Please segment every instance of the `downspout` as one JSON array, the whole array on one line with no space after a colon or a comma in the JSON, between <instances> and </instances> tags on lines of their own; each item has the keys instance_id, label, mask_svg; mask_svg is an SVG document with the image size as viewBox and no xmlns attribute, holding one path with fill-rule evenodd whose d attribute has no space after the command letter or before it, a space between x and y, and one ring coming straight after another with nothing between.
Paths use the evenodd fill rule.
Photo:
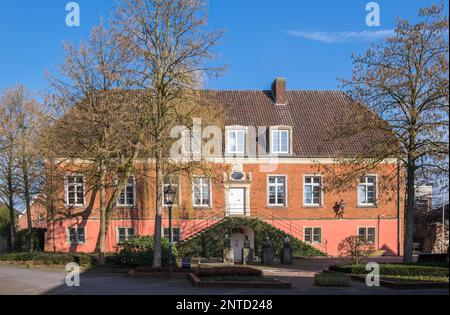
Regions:
<instances>
[{"instance_id":1,"label":"downspout","mask_svg":"<svg viewBox=\"0 0 450 315\"><path fill-rule=\"evenodd\" d=\"M397 163L397 240L398 246L397 255L400 256L401 254L401 235L400 237L401 228L400 207L400 199L401 195L400 191L401 187L401 183L400 179L401 173L401 169L400 160L398 160Z\"/></svg>"}]
</instances>

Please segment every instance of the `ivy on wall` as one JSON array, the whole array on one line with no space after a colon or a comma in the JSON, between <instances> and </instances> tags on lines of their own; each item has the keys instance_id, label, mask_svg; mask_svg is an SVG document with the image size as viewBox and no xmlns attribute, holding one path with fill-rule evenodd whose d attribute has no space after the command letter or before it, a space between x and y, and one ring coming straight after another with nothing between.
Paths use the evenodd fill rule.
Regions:
<instances>
[{"instance_id":1,"label":"ivy on wall","mask_svg":"<svg viewBox=\"0 0 450 315\"><path fill-rule=\"evenodd\" d=\"M242 226L246 226L254 230L255 240L255 255L260 257L264 239L268 236L275 255L280 256L286 237L289 237L292 250L295 257L312 256L325 256L325 254L313 247L289 235L283 231L261 220L254 218L227 218L222 222L179 244L177 247L180 256L187 257L199 257L218 258L222 257L223 249L223 243L225 235L231 235L234 229Z\"/></svg>"}]
</instances>

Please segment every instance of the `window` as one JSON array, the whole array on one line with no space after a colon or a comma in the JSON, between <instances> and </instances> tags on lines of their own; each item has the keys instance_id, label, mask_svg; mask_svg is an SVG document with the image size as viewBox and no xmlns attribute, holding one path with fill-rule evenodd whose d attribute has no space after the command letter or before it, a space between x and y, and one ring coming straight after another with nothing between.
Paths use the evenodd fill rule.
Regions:
<instances>
[{"instance_id":1,"label":"window","mask_svg":"<svg viewBox=\"0 0 450 315\"><path fill-rule=\"evenodd\" d=\"M322 229L319 227L305 227L304 230L304 242L311 243L322 243L322 238L321 240L322 233Z\"/></svg>"},{"instance_id":2,"label":"window","mask_svg":"<svg viewBox=\"0 0 450 315\"><path fill-rule=\"evenodd\" d=\"M271 133L271 153L278 154L289 154L290 152L290 131L288 130L272 130Z\"/></svg>"},{"instance_id":3,"label":"window","mask_svg":"<svg viewBox=\"0 0 450 315\"><path fill-rule=\"evenodd\" d=\"M197 207L207 207L211 206L211 196L210 189L211 187L209 178L198 177L193 180L193 205Z\"/></svg>"},{"instance_id":4,"label":"window","mask_svg":"<svg viewBox=\"0 0 450 315\"><path fill-rule=\"evenodd\" d=\"M66 179L66 204L70 206L84 206L84 180L83 176L67 176Z\"/></svg>"},{"instance_id":5,"label":"window","mask_svg":"<svg viewBox=\"0 0 450 315\"><path fill-rule=\"evenodd\" d=\"M179 195L180 197L179 190L178 180L176 177L175 179L171 179L167 180L164 181L163 194L164 194L163 199L163 204L166 208L168 206L166 203L166 201L165 188L171 185L176 191L173 201L173 205L179 205Z\"/></svg>"},{"instance_id":6,"label":"window","mask_svg":"<svg viewBox=\"0 0 450 315\"><path fill-rule=\"evenodd\" d=\"M124 190L120 195L118 199L117 205L123 207L127 207L134 206L134 178L129 176L127 184Z\"/></svg>"},{"instance_id":7,"label":"window","mask_svg":"<svg viewBox=\"0 0 450 315\"><path fill-rule=\"evenodd\" d=\"M268 181L268 204L272 206L286 206L286 180L285 176L269 176Z\"/></svg>"},{"instance_id":8,"label":"window","mask_svg":"<svg viewBox=\"0 0 450 315\"><path fill-rule=\"evenodd\" d=\"M319 176L305 176L304 179L304 205L309 206L321 206L322 202L322 178Z\"/></svg>"},{"instance_id":9,"label":"window","mask_svg":"<svg viewBox=\"0 0 450 315\"><path fill-rule=\"evenodd\" d=\"M177 243L180 241L180 228L172 228L172 242ZM164 228L163 233L163 237L167 239L169 239L169 228Z\"/></svg>"},{"instance_id":10,"label":"window","mask_svg":"<svg viewBox=\"0 0 450 315\"><path fill-rule=\"evenodd\" d=\"M85 244L85 229L83 228L68 228L68 240L71 245Z\"/></svg>"},{"instance_id":11,"label":"window","mask_svg":"<svg viewBox=\"0 0 450 315\"><path fill-rule=\"evenodd\" d=\"M376 176L365 176L360 179L360 183L358 187L358 204L364 206L371 206L375 205L376 201Z\"/></svg>"},{"instance_id":12,"label":"window","mask_svg":"<svg viewBox=\"0 0 450 315\"><path fill-rule=\"evenodd\" d=\"M244 154L245 152L245 130L228 130L227 133L227 153L230 154Z\"/></svg>"},{"instance_id":13,"label":"window","mask_svg":"<svg viewBox=\"0 0 450 315\"><path fill-rule=\"evenodd\" d=\"M372 244L374 244L376 240L376 229L373 227L362 227L358 228L358 235L361 239L363 241Z\"/></svg>"},{"instance_id":14,"label":"window","mask_svg":"<svg viewBox=\"0 0 450 315\"><path fill-rule=\"evenodd\" d=\"M134 228L124 228L121 227L117 228L117 242L118 244L122 243L130 238L135 236L135 232Z\"/></svg>"}]
</instances>

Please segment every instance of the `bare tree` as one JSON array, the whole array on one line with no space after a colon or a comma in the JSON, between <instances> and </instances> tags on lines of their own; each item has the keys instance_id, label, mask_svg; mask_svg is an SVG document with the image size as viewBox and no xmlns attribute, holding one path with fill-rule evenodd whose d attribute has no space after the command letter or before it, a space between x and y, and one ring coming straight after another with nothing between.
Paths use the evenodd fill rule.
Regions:
<instances>
[{"instance_id":1,"label":"bare tree","mask_svg":"<svg viewBox=\"0 0 450 315\"><path fill-rule=\"evenodd\" d=\"M2 149L2 165L0 175L0 180L2 184L2 197L10 207L11 214L13 213L15 205L22 200L25 207L28 227L27 244L27 249L32 252L32 232L31 203L32 198L39 190L39 186L43 179L42 170L37 148L35 144L37 133L37 123L39 115L38 110L38 104L30 95L24 86L18 85L4 93L0 111L1 135L1 141L4 147ZM11 222L11 241L12 250L14 247L14 217Z\"/></svg>"},{"instance_id":2,"label":"bare tree","mask_svg":"<svg viewBox=\"0 0 450 315\"><path fill-rule=\"evenodd\" d=\"M52 137L57 147L48 151L55 162L55 156L59 156L59 170L63 167L71 168L75 167L86 177L85 181L87 190L92 192L93 199L99 193L99 204L100 227L96 249L99 264L104 264L105 244L109 223L107 212L111 213L122 190L124 189L134 165L134 161L138 155L143 126L133 97L126 93L128 85L126 50L111 36L109 31L102 24L93 30L88 43L82 43L79 48L66 44L66 59L59 72L63 78L51 77L50 81L53 88L53 94L49 99L53 105L55 115L52 125ZM107 194L107 189L113 189L113 194Z\"/></svg>"},{"instance_id":3,"label":"bare tree","mask_svg":"<svg viewBox=\"0 0 450 315\"><path fill-rule=\"evenodd\" d=\"M161 234L163 207L163 194L162 190L164 178L172 167L168 154L171 145L170 134L172 128L177 124L192 126L192 117L199 117L203 111L199 111L198 100L195 89L200 87L204 75L216 75L221 69L207 66L206 61L213 56L212 50L221 36L221 32L209 32L204 29L207 19L204 2L200 0L125 0L117 7L113 22L116 38L128 48L133 56L135 68L134 76L137 87L144 91L142 100L143 104L140 108L145 121L145 132L146 155L154 160L155 185L154 190L156 197L155 232L155 239L153 267L161 267Z\"/></svg>"},{"instance_id":4,"label":"bare tree","mask_svg":"<svg viewBox=\"0 0 450 315\"><path fill-rule=\"evenodd\" d=\"M0 101L0 161L0 196L9 210L10 215L9 234L9 241L10 251L15 248L16 225L15 218L15 206L17 199L17 176L16 153L18 133L17 125L21 115L22 114L17 105L20 104L21 96L21 88L13 88L9 90L5 90Z\"/></svg>"},{"instance_id":5,"label":"bare tree","mask_svg":"<svg viewBox=\"0 0 450 315\"><path fill-rule=\"evenodd\" d=\"M342 81L347 94L356 102L367 106L368 110L357 110L353 108L343 113L342 124L334 128L335 132L333 138L353 137L370 132L384 135L370 138L372 142L353 162L353 178L367 172L368 168L379 167L381 163L391 158L398 159L406 173L406 197L404 253L404 262L409 264L412 260L413 218L414 208L414 193L418 173L424 176L440 174L447 176L448 168L448 113L449 109L448 24L448 17L443 15L443 3L419 10L420 21L414 24L402 19L398 20L394 35L382 43L376 44L363 55L354 57L354 71L351 79Z\"/></svg>"}]
</instances>

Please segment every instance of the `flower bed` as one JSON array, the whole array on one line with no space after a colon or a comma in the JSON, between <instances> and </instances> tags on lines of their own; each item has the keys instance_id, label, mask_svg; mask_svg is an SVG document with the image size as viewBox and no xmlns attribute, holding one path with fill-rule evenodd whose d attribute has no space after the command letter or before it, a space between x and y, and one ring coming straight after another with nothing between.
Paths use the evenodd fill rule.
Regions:
<instances>
[{"instance_id":1,"label":"flower bed","mask_svg":"<svg viewBox=\"0 0 450 315\"><path fill-rule=\"evenodd\" d=\"M347 287L351 286L350 282L350 278L349 276L345 274L333 273L317 273L319 274L315 274L315 285L320 286L330 286L343 287Z\"/></svg>"},{"instance_id":2,"label":"flower bed","mask_svg":"<svg viewBox=\"0 0 450 315\"><path fill-rule=\"evenodd\" d=\"M286 282L280 281L270 277L265 277L262 271L248 267L222 267L220 268L213 268L199 269L189 274L189 278L195 286L204 287L219 287L242 288L275 288L286 289L291 288L291 284Z\"/></svg>"}]
</instances>

